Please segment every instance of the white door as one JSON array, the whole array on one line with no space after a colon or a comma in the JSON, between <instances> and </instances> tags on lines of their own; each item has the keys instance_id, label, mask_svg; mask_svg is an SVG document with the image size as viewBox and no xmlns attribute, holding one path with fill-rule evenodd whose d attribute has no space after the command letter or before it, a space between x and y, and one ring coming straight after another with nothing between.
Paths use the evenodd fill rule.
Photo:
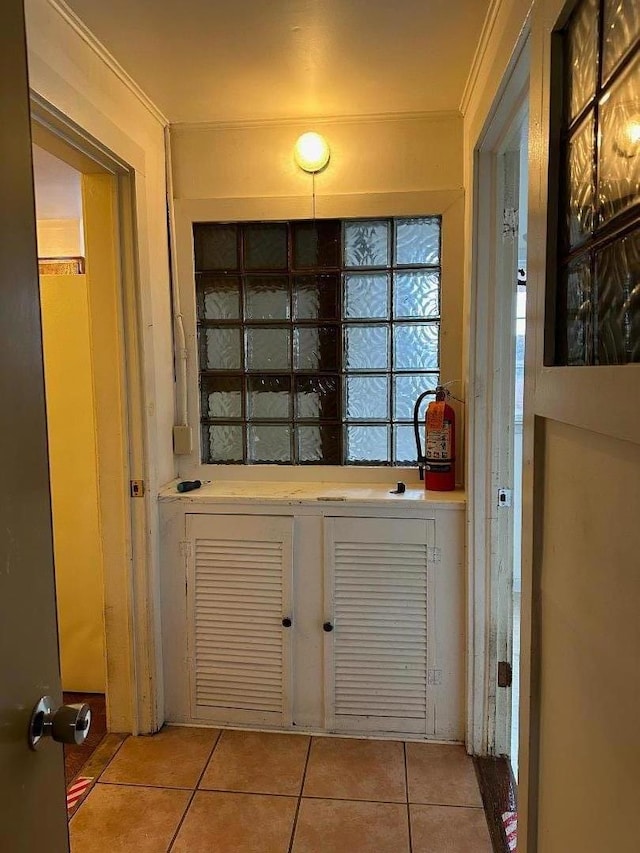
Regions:
<instances>
[{"instance_id":1,"label":"white door","mask_svg":"<svg viewBox=\"0 0 640 853\"><path fill-rule=\"evenodd\" d=\"M564 0L544 0L534 11L531 102L529 253L524 437L522 667L518 851L525 853L636 851L639 845L640 687L640 246L640 148L637 131L640 102L640 16L637 2L578 3L571 24L570 47L582 57L563 66L578 73L565 116L580 116L562 131L581 166L573 168L571 203L566 211L555 193L558 184L552 164L567 161L556 147L562 128L550 128L550 114L561 117L556 94L561 90L559 68L551 66L553 30L568 19Z\"/></svg>"},{"instance_id":2,"label":"white door","mask_svg":"<svg viewBox=\"0 0 640 853\"><path fill-rule=\"evenodd\" d=\"M325 523L325 699L326 728L335 731L407 732L427 735L435 732L433 686L429 684L428 669L434 670L429 632L433 624L429 577L429 549L434 540L434 521L368 518L326 518Z\"/></svg>"},{"instance_id":3,"label":"white door","mask_svg":"<svg viewBox=\"0 0 640 853\"><path fill-rule=\"evenodd\" d=\"M56 615L40 313L24 21L23 0L5 0L0 6L0 102L3 106L0 127L0 189L3 201L0 215L0 441L4 487L0 496L0 783L0 850L12 853L30 853L39 849L59 853L68 850L63 753L62 745L44 740L37 752L30 751L27 739L31 711L42 695L49 694L57 706L61 701Z\"/></svg>"},{"instance_id":4,"label":"white door","mask_svg":"<svg viewBox=\"0 0 640 853\"><path fill-rule=\"evenodd\" d=\"M291 640L296 618L292 611L292 535L293 521L292 517L203 515L186 515L186 539L189 547L187 586L187 620L189 628L189 658L191 685L191 712L193 718L233 724L287 726L291 724Z\"/></svg>"}]
</instances>

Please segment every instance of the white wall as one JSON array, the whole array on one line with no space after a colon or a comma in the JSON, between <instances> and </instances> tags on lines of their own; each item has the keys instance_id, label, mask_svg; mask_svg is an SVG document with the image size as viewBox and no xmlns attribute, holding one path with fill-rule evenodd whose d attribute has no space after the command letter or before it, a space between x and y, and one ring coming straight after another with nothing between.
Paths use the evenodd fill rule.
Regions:
<instances>
[{"instance_id":1,"label":"white wall","mask_svg":"<svg viewBox=\"0 0 640 853\"><path fill-rule=\"evenodd\" d=\"M193 262L191 223L197 221L310 218L312 214L312 178L294 165L292 148L299 134L313 128L323 133L331 147L331 160L326 170L315 177L317 217L349 217L443 213L441 376L447 380L462 380L463 213L462 120L458 113L434 114L405 118L324 120L320 122L248 123L210 125L177 125L172 128L172 161L176 207L178 272L190 345L190 420L198 424ZM312 479L315 473L307 466L300 472L290 467L271 472L267 476ZM197 476L195 455L191 461L181 460L181 475ZM364 478L364 469L349 470L349 476ZM332 475L326 467L316 475L325 479ZM223 466L219 476L229 476L231 466ZM332 476L347 476L345 469L338 469ZM247 468L236 476L248 476Z\"/></svg>"}]
</instances>

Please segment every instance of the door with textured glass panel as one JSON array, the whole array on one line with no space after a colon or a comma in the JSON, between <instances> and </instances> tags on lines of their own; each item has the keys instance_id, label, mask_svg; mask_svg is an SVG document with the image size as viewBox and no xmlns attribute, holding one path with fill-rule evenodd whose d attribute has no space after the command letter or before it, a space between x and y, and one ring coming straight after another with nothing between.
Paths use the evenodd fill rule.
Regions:
<instances>
[{"instance_id":1,"label":"door with textured glass panel","mask_svg":"<svg viewBox=\"0 0 640 853\"><path fill-rule=\"evenodd\" d=\"M613 797L612 778L637 778L637 751L630 747L640 710L637 674L640 517L640 9L636 0L544 0L534 14L531 90L531 167L528 242L529 261L524 415L522 721L519 802L523 809L518 849L631 850L638 846L637 795L619 788ZM607 800L607 809L583 807Z\"/></svg>"}]
</instances>

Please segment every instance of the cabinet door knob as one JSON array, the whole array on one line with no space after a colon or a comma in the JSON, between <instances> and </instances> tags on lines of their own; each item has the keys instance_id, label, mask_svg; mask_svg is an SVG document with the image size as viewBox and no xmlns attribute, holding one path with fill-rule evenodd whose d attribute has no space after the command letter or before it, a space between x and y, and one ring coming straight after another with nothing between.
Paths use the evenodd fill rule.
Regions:
<instances>
[{"instance_id":1,"label":"cabinet door knob","mask_svg":"<svg viewBox=\"0 0 640 853\"><path fill-rule=\"evenodd\" d=\"M323 624L323 630L326 632L332 632L334 629L334 625L330 622L328 621Z\"/></svg>"},{"instance_id":2,"label":"cabinet door knob","mask_svg":"<svg viewBox=\"0 0 640 853\"><path fill-rule=\"evenodd\" d=\"M288 628L292 626L292 619L289 617L284 617L282 620L282 626L286 628Z\"/></svg>"}]
</instances>

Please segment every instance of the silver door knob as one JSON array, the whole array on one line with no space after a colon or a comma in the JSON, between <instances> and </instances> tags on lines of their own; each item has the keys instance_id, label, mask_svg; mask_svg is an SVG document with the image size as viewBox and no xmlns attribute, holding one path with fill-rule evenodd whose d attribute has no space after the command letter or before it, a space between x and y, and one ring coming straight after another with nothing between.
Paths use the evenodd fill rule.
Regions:
<instances>
[{"instance_id":1,"label":"silver door knob","mask_svg":"<svg viewBox=\"0 0 640 853\"><path fill-rule=\"evenodd\" d=\"M63 705L54 711L52 698L44 695L38 702L31 713L28 736L30 748L36 750L44 739L49 738L57 742L78 745L85 741L89 733L91 722L91 710L88 704Z\"/></svg>"}]
</instances>

